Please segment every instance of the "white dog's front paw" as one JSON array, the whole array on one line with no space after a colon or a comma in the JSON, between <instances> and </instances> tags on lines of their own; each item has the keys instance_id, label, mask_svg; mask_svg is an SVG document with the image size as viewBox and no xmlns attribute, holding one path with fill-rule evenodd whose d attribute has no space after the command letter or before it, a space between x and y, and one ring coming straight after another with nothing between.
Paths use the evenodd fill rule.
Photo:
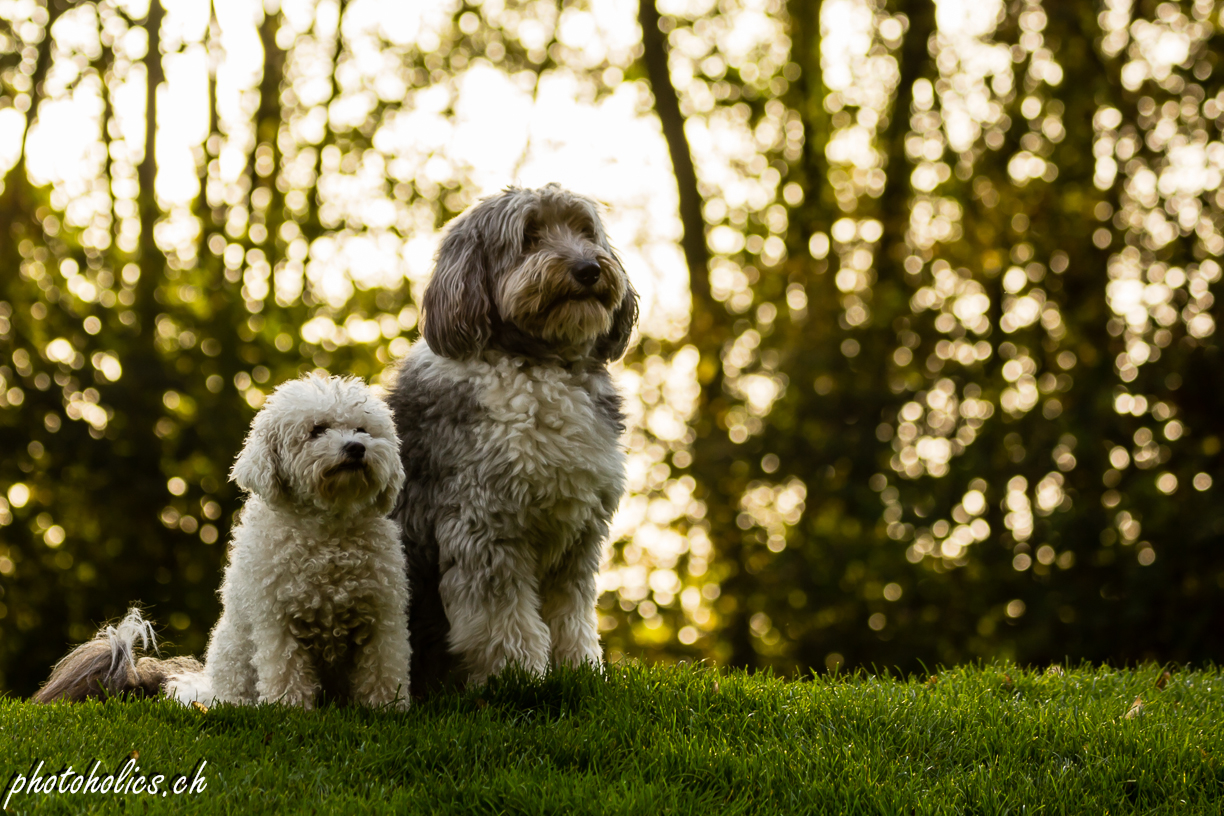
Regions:
<instances>
[{"instance_id":1,"label":"white dog's front paw","mask_svg":"<svg viewBox=\"0 0 1224 816\"><path fill-rule=\"evenodd\" d=\"M398 695L392 694L388 695L380 694L358 700L363 704L372 708L381 708L389 706L399 711L405 711L409 709L411 702L410 698L402 694Z\"/></svg>"},{"instance_id":2,"label":"white dog's front paw","mask_svg":"<svg viewBox=\"0 0 1224 816\"><path fill-rule=\"evenodd\" d=\"M314 708L316 694L314 689L295 689L285 691L273 690L261 695L257 701L261 704L273 704L277 703L309 710Z\"/></svg>"},{"instance_id":3,"label":"white dog's front paw","mask_svg":"<svg viewBox=\"0 0 1224 816\"><path fill-rule=\"evenodd\" d=\"M408 690L407 681L399 683L384 683L363 691L359 691L357 695L358 702L371 707L380 707L390 705L401 711L409 709L411 700Z\"/></svg>"}]
</instances>

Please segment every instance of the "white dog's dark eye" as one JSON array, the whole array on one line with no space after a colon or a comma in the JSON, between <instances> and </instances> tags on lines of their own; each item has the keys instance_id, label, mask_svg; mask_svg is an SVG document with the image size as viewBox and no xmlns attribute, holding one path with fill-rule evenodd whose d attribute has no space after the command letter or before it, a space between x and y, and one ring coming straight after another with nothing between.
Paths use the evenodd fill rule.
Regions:
<instances>
[{"instance_id":1,"label":"white dog's dark eye","mask_svg":"<svg viewBox=\"0 0 1224 816\"><path fill-rule=\"evenodd\" d=\"M312 427L310 434L310 438L317 438L321 434L327 430L328 430L328 426L325 424L317 424Z\"/></svg>"},{"instance_id":2,"label":"white dog's dark eye","mask_svg":"<svg viewBox=\"0 0 1224 816\"><path fill-rule=\"evenodd\" d=\"M368 432L365 428L361 427L359 427L355 429L356 434L357 433L367 434Z\"/></svg>"}]
</instances>

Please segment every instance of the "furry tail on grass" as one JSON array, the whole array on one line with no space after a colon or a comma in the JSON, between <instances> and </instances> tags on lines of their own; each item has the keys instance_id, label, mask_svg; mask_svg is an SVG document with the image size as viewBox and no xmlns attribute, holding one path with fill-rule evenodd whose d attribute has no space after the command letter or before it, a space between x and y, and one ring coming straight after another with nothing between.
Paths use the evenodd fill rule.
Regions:
<instances>
[{"instance_id":1,"label":"furry tail on grass","mask_svg":"<svg viewBox=\"0 0 1224 816\"><path fill-rule=\"evenodd\" d=\"M144 619L139 609L133 607L118 625L109 625L100 630L94 638L72 650L54 666L51 676L31 700L40 703L59 701L79 702L89 699L103 699L111 696L158 697L169 678L204 677L202 664L193 657L162 659L143 655L150 648L157 651L156 638L151 622Z\"/></svg>"}]
</instances>

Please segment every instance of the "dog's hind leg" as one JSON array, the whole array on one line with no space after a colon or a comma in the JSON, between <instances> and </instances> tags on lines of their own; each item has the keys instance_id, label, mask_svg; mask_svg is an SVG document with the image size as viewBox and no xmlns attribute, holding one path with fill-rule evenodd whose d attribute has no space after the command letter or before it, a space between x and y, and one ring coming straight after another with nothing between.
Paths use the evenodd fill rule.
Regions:
<instances>
[{"instance_id":1,"label":"dog's hind leg","mask_svg":"<svg viewBox=\"0 0 1224 816\"><path fill-rule=\"evenodd\" d=\"M450 651L462 656L468 672L468 682L478 686L513 662L533 674L542 674L547 667L549 656L549 632L540 615L534 563L527 547L511 542L484 542L463 548L441 579L440 591L450 625Z\"/></svg>"},{"instance_id":2,"label":"dog's hind leg","mask_svg":"<svg viewBox=\"0 0 1224 816\"><path fill-rule=\"evenodd\" d=\"M175 696L189 703L188 697L206 702L200 694L208 694L220 701L247 704L256 702L258 698L256 687L257 678L254 662L254 648L249 625L245 625L231 613L224 612L211 633L205 664L205 678L187 677L175 680L176 685Z\"/></svg>"}]
</instances>

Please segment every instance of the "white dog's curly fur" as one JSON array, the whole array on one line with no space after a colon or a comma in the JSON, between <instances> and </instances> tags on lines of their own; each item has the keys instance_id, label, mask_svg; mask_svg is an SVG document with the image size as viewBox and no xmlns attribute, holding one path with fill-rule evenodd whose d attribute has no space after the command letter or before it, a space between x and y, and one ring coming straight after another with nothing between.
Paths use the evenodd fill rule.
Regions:
<instances>
[{"instance_id":1,"label":"white dog's curly fur","mask_svg":"<svg viewBox=\"0 0 1224 816\"><path fill-rule=\"evenodd\" d=\"M282 702L311 708L322 691L330 699L350 699L370 705L408 704L410 650L407 625L408 587L398 527L385 517L397 499L404 476L391 412L361 380L311 375L279 386L258 414L230 477L251 494L235 527L221 594L224 612L212 632L204 668L148 658L134 661L132 643L115 643L123 632L148 634L136 610L129 614L129 626L106 630L62 660L39 696L44 699L74 699L71 689L86 690L92 686L82 667L105 668L109 682L92 682L110 693L158 688L181 701ZM101 665L104 650L112 655L109 667ZM114 661L127 662L116 671Z\"/></svg>"}]
</instances>

